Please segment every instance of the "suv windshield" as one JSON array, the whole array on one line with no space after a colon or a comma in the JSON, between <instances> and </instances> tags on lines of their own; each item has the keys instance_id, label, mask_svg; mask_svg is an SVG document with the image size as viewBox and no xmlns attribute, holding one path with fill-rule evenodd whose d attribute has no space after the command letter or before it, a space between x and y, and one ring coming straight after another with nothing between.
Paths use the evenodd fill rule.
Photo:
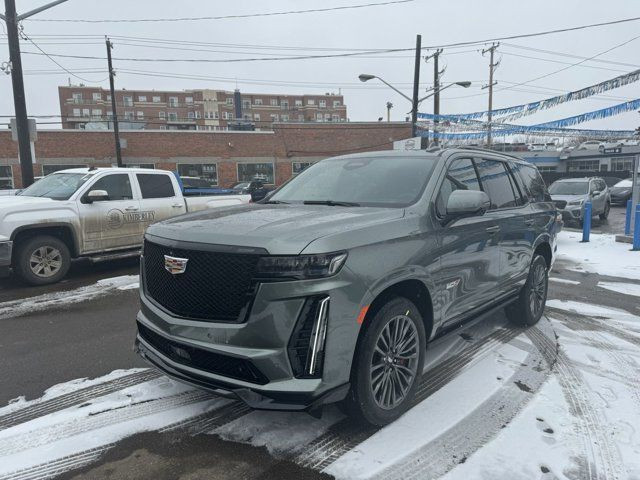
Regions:
<instances>
[{"instance_id":1,"label":"suv windshield","mask_svg":"<svg viewBox=\"0 0 640 480\"><path fill-rule=\"evenodd\" d=\"M589 183L584 181L580 182L557 182L552 184L549 189L549 193L553 195L582 195L588 193L588 189Z\"/></svg>"},{"instance_id":2,"label":"suv windshield","mask_svg":"<svg viewBox=\"0 0 640 480\"><path fill-rule=\"evenodd\" d=\"M44 197L56 200L67 200L93 175L84 173L54 173L40 180L18 193L17 195L37 197Z\"/></svg>"},{"instance_id":3,"label":"suv windshield","mask_svg":"<svg viewBox=\"0 0 640 480\"><path fill-rule=\"evenodd\" d=\"M357 206L405 207L416 202L422 193L432 172L437 157L422 156L388 157L363 157L354 158L338 158L323 160L306 169L271 196L269 201L287 203L320 203L332 205Z\"/></svg>"}]
</instances>

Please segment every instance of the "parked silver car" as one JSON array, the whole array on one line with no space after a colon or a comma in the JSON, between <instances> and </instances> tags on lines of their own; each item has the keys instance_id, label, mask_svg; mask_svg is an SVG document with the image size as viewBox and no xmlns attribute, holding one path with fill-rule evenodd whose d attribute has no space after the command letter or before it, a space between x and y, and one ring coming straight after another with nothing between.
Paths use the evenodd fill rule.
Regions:
<instances>
[{"instance_id":1,"label":"parked silver car","mask_svg":"<svg viewBox=\"0 0 640 480\"><path fill-rule=\"evenodd\" d=\"M558 180L549 187L549 191L551 197L566 223L572 222L577 223L582 227L585 216L585 205L589 200L592 205L592 216L598 215L601 220L607 220L610 211L611 201L611 195L606 183L602 178L592 177L594 178L570 178Z\"/></svg>"}]
</instances>

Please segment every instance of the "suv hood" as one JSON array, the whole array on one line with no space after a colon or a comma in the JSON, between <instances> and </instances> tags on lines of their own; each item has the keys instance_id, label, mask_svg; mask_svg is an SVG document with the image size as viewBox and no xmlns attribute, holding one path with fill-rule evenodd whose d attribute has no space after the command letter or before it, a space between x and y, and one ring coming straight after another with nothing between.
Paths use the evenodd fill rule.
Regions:
<instances>
[{"instance_id":1,"label":"suv hood","mask_svg":"<svg viewBox=\"0 0 640 480\"><path fill-rule=\"evenodd\" d=\"M152 225L147 230L148 234L171 240L260 248L264 248L271 254L298 254L313 241L326 236L350 231L404 217L404 209L396 208L319 206L315 205L282 205L250 204L225 208L218 208L185 215Z\"/></svg>"},{"instance_id":2,"label":"suv hood","mask_svg":"<svg viewBox=\"0 0 640 480\"><path fill-rule=\"evenodd\" d=\"M53 200L49 198L41 197L34 197L18 195L4 195L0 197L0 209L10 208L15 207L27 207L36 206L36 207L48 204L55 202L59 203L59 201Z\"/></svg>"},{"instance_id":3,"label":"suv hood","mask_svg":"<svg viewBox=\"0 0 640 480\"><path fill-rule=\"evenodd\" d=\"M583 199L586 200L587 196L586 194L581 194L579 195L551 195L552 200L555 201L559 200L560 201L564 201L568 202L575 201Z\"/></svg>"}]
</instances>

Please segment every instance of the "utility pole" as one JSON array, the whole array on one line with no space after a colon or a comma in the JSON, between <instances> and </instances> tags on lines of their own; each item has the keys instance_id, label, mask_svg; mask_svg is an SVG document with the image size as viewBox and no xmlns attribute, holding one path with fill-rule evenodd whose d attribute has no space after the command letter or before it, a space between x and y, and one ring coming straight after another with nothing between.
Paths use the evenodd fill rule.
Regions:
<instances>
[{"instance_id":1,"label":"utility pole","mask_svg":"<svg viewBox=\"0 0 640 480\"><path fill-rule=\"evenodd\" d=\"M440 71L439 68L439 56L443 51L443 49L437 49L432 55L425 57L425 61L429 62L427 61L433 57L434 63L434 76L433 87L434 95L433 112L434 116L440 115L440 77L444 70ZM439 122L438 118L434 118L434 124L433 128L434 132L434 144L437 145L438 143L438 139L436 135L437 130L437 126Z\"/></svg>"},{"instance_id":2,"label":"utility pole","mask_svg":"<svg viewBox=\"0 0 640 480\"><path fill-rule=\"evenodd\" d=\"M412 137L415 137L417 134L417 122L419 91L420 68L421 48L421 35L417 35L416 40L415 65L414 70L414 83L413 87L412 108Z\"/></svg>"},{"instance_id":3,"label":"utility pole","mask_svg":"<svg viewBox=\"0 0 640 480\"><path fill-rule=\"evenodd\" d=\"M387 112L387 122L390 122L390 116L391 110L393 106L392 102L388 101L386 104Z\"/></svg>"},{"instance_id":4,"label":"utility pole","mask_svg":"<svg viewBox=\"0 0 640 480\"><path fill-rule=\"evenodd\" d=\"M483 56L486 52L490 52L489 77L489 84L483 88L489 88L488 112L487 133L487 147L490 147L492 143L492 119L493 97L493 86L498 83L493 81L495 68L499 65L500 62L494 63L494 58L495 50L499 47L499 43L493 43L491 47L482 51Z\"/></svg>"},{"instance_id":5,"label":"utility pole","mask_svg":"<svg viewBox=\"0 0 640 480\"><path fill-rule=\"evenodd\" d=\"M112 66L111 50L113 49L113 45L110 41L108 37L105 37L106 44L110 86L111 101L112 107L112 114L114 133L115 141L116 159L118 167L123 167L119 134L119 130L116 98L115 94L114 79L115 73Z\"/></svg>"},{"instance_id":6,"label":"utility pole","mask_svg":"<svg viewBox=\"0 0 640 480\"><path fill-rule=\"evenodd\" d=\"M29 129L20 50L18 26L19 22L42 11L64 2L65 0L58 0L20 15L16 11L15 0L5 0L5 15L0 14L0 18L6 22L10 59L15 113L22 181L22 186L27 187L32 184L34 180Z\"/></svg>"}]
</instances>

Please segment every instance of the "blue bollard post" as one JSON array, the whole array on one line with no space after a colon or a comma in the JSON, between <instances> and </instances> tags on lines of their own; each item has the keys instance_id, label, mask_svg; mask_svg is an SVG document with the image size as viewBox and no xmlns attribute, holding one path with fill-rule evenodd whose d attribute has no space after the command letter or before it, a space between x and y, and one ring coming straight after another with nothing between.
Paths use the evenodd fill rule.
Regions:
<instances>
[{"instance_id":1,"label":"blue bollard post","mask_svg":"<svg viewBox=\"0 0 640 480\"><path fill-rule=\"evenodd\" d=\"M633 243L633 250L636 251L640 250L640 204L636 205L634 226Z\"/></svg>"},{"instance_id":2,"label":"blue bollard post","mask_svg":"<svg viewBox=\"0 0 640 480\"><path fill-rule=\"evenodd\" d=\"M631 234L631 221L633 202L632 204L632 199L629 199L626 206L625 230L625 235L628 235L627 236Z\"/></svg>"},{"instance_id":3,"label":"blue bollard post","mask_svg":"<svg viewBox=\"0 0 640 480\"><path fill-rule=\"evenodd\" d=\"M585 205L583 221L583 233L582 242L589 242L590 231L591 227L592 204L589 200Z\"/></svg>"}]
</instances>

